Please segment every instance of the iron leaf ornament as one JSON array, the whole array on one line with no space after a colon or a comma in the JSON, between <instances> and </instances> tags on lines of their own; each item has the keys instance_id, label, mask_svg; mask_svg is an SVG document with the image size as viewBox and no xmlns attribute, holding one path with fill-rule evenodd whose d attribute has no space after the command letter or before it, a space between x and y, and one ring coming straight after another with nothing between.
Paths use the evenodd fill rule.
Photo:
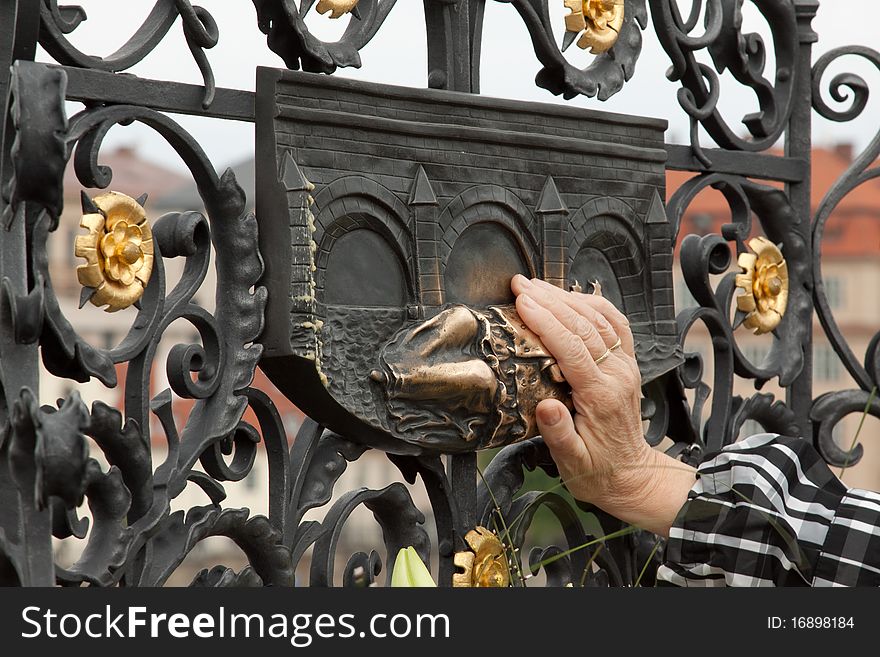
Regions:
<instances>
[{"instance_id":1,"label":"iron leaf ornament","mask_svg":"<svg viewBox=\"0 0 880 657\"><path fill-rule=\"evenodd\" d=\"M634 74L642 46L642 31L648 26L648 14L645 0L595 0L566 2L565 7L572 12L566 17L566 34L561 44L557 42L554 30L556 26L550 14L550 4L557 0L497 0L512 5L520 15L531 37L535 53L542 66L535 79L537 85L568 100L579 95L606 100L617 94ZM575 39L581 48L589 48L595 56L592 62L583 68L576 67L566 56L566 51Z\"/></svg>"},{"instance_id":2,"label":"iron leaf ornament","mask_svg":"<svg viewBox=\"0 0 880 657\"><path fill-rule=\"evenodd\" d=\"M361 67L359 52L374 36L398 0L319 0L316 7L315 0L253 0L257 13L259 29L267 36L268 47L282 58L289 69L332 74L340 67ZM348 19L349 23L342 36L337 42L324 42L312 33L307 22L307 16L313 8L319 19Z\"/></svg>"}]
</instances>

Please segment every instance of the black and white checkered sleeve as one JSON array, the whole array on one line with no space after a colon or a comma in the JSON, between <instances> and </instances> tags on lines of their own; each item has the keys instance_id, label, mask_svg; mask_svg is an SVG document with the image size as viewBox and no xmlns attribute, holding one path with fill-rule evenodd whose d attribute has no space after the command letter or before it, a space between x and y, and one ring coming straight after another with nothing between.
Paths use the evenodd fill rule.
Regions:
<instances>
[{"instance_id":1,"label":"black and white checkered sleeve","mask_svg":"<svg viewBox=\"0 0 880 657\"><path fill-rule=\"evenodd\" d=\"M698 479L670 531L664 562L657 574L658 585L704 586L880 586L880 493L846 488L807 441L763 433L732 445L708 457L698 468Z\"/></svg>"}]
</instances>

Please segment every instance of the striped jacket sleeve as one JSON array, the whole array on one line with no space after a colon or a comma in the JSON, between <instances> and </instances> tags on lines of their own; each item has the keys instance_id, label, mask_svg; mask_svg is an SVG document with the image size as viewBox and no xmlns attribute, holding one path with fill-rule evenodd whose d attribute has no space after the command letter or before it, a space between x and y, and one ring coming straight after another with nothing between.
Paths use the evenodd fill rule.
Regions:
<instances>
[{"instance_id":1,"label":"striped jacket sleeve","mask_svg":"<svg viewBox=\"0 0 880 657\"><path fill-rule=\"evenodd\" d=\"M707 457L698 469L698 479L671 528L664 559L657 576L658 585L697 586L880 586L880 493L846 488L807 441L763 433L732 445Z\"/></svg>"}]
</instances>

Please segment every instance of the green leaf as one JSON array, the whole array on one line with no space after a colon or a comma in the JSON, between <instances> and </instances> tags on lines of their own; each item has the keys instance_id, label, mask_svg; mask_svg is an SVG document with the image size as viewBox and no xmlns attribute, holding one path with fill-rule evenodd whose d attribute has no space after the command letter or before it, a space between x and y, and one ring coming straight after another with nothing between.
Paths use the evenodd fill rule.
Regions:
<instances>
[{"instance_id":1,"label":"green leaf","mask_svg":"<svg viewBox=\"0 0 880 657\"><path fill-rule=\"evenodd\" d=\"M391 580L391 587L437 587L428 569L413 547L410 546L406 548L401 548L397 555L394 565Z\"/></svg>"}]
</instances>

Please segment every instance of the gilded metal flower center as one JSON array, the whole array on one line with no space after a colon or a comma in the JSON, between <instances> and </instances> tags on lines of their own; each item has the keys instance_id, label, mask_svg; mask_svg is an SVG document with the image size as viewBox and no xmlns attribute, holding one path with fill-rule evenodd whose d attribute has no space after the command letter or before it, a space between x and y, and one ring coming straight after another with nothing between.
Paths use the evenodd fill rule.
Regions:
<instances>
[{"instance_id":1,"label":"gilded metal flower center","mask_svg":"<svg viewBox=\"0 0 880 657\"><path fill-rule=\"evenodd\" d=\"M502 543L494 533L483 527L479 526L467 533L465 540L471 550L458 552L454 556L454 564L463 571L453 575L453 587L501 588L510 586L510 574L508 561Z\"/></svg>"},{"instance_id":2,"label":"gilded metal flower center","mask_svg":"<svg viewBox=\"0 0 880 657\"><path fill-rule=\"evenodd\" d=\"M782 288L782 280L778 277L774 277L765 283L765 293L773 296L777 296L781 292Z\"/></svg>"},{"instance_id":3,"label":"gilded metal flower center","mask_svg":"<svg viewBox=\"0 0 880 657\"><path fill-rule=\"evenodd\" d=\"M565 17L566 31L572 38L577 35L583 33L576 44L582 49L589 49L592 54L601 54L611 49L617 41L624 23L625 13L624 0L564 0L564 4L571 12ZM571 41L567 38L567 44Z\"/></svg>"},{"instance_id":4,"label":"gilded metal flower center","mask_svg":"<svg viewBox=\"0 0 880 657\"><path fill-rule=\"evenodd\" d=\"M80 284L93 290L89 299L96 306L107 306L106 310L110 312L129 307L141 297L151 275L153 260L152 234L142 206L135 200L123 194L111 192L91 200L85 199L84 215L80 224L90 232L86 235L77 236L74 253L86 260L86 264L78 267L77 273Z\"/></svg>"},{"instance_id":5,"label":"gilded metal flower center","mask_svg":"<svg viewBox=\"0 0 880 657\"><path fill-rule=\"evenodd\" d=\"M337 19L344 15L352 12L358 4L359 0L320 0L315 10L320 14L324 14L330 11L330 18Z\"/></svg>"},{"instance_id":6,"label":"gilded metal flower center","mask_svg":"<svg viewBox=\"0 0 880 657\"><path fill-rule=\"evenodd\" d=\"M779 324L786 311L788 292L788 278L787 265L778 247L764 237L758 237L749 241L749 246L753 253L744 253L739 256L738 263L744 272L736 277L736 283L745 293L737 297L737 309L747 314L742 325L758 334L771 333Z\"/></svg>"},{"instance_id":7,"label":"gilded metal flower center","mask_svg":"<svg viewBox=\"0 0 880 657\"><path fill-rule=\"evenodd\" d=\"M119 255L124 261L126 263L130 265L134 264L142 255L139 247L131 242L127 242L119 251Z\"/></svg>"}]
</instances>

